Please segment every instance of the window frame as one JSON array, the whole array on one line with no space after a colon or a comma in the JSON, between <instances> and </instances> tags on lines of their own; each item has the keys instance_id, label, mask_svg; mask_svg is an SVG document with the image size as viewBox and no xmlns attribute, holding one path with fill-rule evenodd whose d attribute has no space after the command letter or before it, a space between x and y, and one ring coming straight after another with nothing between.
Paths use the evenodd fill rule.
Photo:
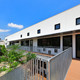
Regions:
<instances>
[{"instance_id":1,"label":"window frame","mask_svg":"<svg viewBox=\"0 0 80 80\"><path fill-rule=\"evenodd\" d=\"M37 32L37 34L40 34L41 33L41 29L38 29Z\"/></svg>"},{"instance_id":2,"label":"window frame","mask_svg":"<svg viewBox=\"0 0 80 80\"><path fill-rule=\"evenodd\" d=\"M77 20L80 19L80 17L79 17L77 18L76 19L76 25L80 25L80 23L77 23Z\"/></svg>"},{"instance_id":3,"label":"window frame","mask_svg":"<svg viewBox=\"0 0 80 80\"><path fill-rule=\"evenodd\" d=\"M22 34L20 36L22 39Z\"/></svg>"},{"instance_id":4,"label":"window frame","mask_svg":"<svg viewBox=\"0 0 80 80\"><path fill-rule=\"evenodd\" d=\"M30 33L28 31L27 36L30 36Z\"/></svg>"},{"instance_id":5,"label":"window frame","mask_svg":"<svg viewBox=\"0 0 80 80\"><path fill-rule=\"evenodd\" d=\"M55 24L55 30L58 30L62 27L56 28L57 25L61 26L61 24L59 23L57 24Z\"/></svg>"}]
</instances>

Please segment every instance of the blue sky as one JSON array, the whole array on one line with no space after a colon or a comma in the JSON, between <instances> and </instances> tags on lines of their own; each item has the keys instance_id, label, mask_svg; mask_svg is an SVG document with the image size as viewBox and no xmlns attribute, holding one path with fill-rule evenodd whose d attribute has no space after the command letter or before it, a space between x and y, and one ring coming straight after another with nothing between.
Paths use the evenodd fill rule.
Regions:
<instances>
[{"instance_id":1,"label":"blue sky","mask_svg":"<svg viewBox=\"0 0 80 80\"><path fill-rule=\"evenodd\" d=\"M19 31L30 26L39 22L46 19L59 13L64 11L77 5L80 4L80 0L0 0L0 36L2 39L6 38L4 37Z\"/></svg>"}]
</instances>

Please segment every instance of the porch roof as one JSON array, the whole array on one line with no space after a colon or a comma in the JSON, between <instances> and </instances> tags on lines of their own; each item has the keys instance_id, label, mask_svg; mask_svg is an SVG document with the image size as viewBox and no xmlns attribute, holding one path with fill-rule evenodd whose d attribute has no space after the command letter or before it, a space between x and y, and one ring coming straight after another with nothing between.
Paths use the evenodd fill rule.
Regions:
<instances>
[{"instance_id":1,"label":"porch roof","mask_svg":"<svg viewBox=\"0 0 80 80\"><path fill-rule=\"evenodd\" d=\"M65 32L55 33L55 34L46 34L46 35L36 36L37 37L25 38L24 39L22 38L23 39L15 40L15 41L19 41L19 40L25 40L25 39L33 39L33 38L44 38L44 37L51 37L51 36L56 36L57 35L65 34L66 35L66 34L71 34L71 33L74 33L74 32L77 33L80 32L79 28L78 30L66 31ZM13 41L14 41L14 40Z\"/></svg>"}]
</instances>

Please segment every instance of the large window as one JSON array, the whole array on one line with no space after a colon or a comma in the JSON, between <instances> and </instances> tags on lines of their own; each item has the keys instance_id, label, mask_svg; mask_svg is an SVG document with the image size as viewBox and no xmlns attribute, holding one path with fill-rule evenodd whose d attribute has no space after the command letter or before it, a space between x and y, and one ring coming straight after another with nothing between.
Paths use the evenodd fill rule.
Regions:
<instances>
[{"instance_id":1,"label":"large window","mask_svg":"<svg viewBox=\"0 0 80 80\"><path fill-rule=\"evenodd\" d=\"M25 44L26 42L26 46L29 46L29 40L26 40Z\"/></svg>"},{"instance_id":2,"label":"large window","mask_svg":"<svg viewBox=\"0 0 80 80\"><path fill-rule=\"evenodd\" d=\"M22 40L21 42L21 46L29 46L29 40Z\"/></svg>"},{"instance_id":3,"label":"large window","mask_svg":"<svg viewBox=\"0 0 80 80\"><path fill-rule=\"evenodd\" d=\"M70 35L68 36L64 36L63 39L63 50L68 49L66 48L72 47L72 36Z\"/></svg>"},{"instance_id":4,"label":"large window","mask_svg":"<svg viewBox=\"0 0 80 80\"><path fill-rule=\"evenodd\" d=\"M80 17L78 18L76 18L76 25L79 25L80 23Z\"/></svg>"},{"instance_id":5,"label":"large window","mask_svg":"<svg viewBox=\"0 0 80 80\"><path fill-rule=\"evenodd\" d=\"M55 30L61 29L60 28L60 23L55 25Z\"/></svg>"},{"instance_id":6,"label":"large window","mask_svg":"<svg viewBox=\"0 0 80 80\"><path fill-rule=\"evenodd\" d=\"M38 46L41 47L39 46L44 47L60 47L60 37L54 37L52 38L48 38L38 39Z\"/></svg>"},{"instance_id":7,"label":"large window","mask_svg":"<svg viewBox=\"0 0 80 80\"><path fill-rule=\"evenodd\" d=\"M24 41L21 41L21 46L24 46Z\"/></svg>"}]
</instances>

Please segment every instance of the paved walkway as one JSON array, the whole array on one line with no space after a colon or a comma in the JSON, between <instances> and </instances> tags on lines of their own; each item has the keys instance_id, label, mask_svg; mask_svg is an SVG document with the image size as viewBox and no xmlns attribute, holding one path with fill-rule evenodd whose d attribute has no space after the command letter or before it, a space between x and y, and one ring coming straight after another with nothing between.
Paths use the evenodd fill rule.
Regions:
<instances>
[{"instance_id":1,"label":"paved walkway","mask_svg":"<svg viewBox=\"0 0 80 80\"><path fill-rule=\"evenodd\" d=\"M80 80L80 60L77 60L73 59L71 65L69 69L65 80Z\"/></svg>"}]
</instances>

